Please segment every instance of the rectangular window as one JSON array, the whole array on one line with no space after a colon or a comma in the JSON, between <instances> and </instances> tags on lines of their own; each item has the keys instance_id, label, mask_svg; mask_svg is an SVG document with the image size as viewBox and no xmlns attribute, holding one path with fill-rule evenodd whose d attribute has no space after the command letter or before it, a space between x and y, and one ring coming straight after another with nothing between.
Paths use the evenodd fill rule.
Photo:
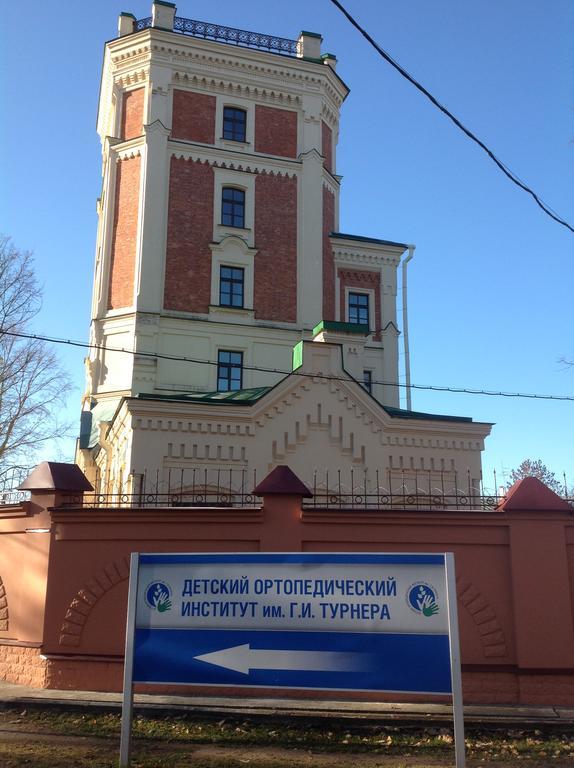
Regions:
<instances>
[{"instance_id":1,"label":"rectangular window","mask_svg":"<svg viewBox=\"0 0 574 768\"><path fill-rule=\"evenodd\" d=\"M224 107L223 116L223 139L241 142L246 142L246 111L241 109L230 107Z\"/></svg>"},{"instance_id":2,"label":"rectangular window","mask_svg":"<svg viewBox=\"0 0 574 768\"><path fill-rule=\"evenodd\" d=\"M218 357L217 386L217 391L236 391L242 389L242 379L243 353L239 352L223 350L218 350Z\"/></svg>"},{"instance_id":3,"label":"rectangular window","mask_svg":"<svg viewBox=\"0 0 574 768\"><path fill-rule=\"evenodd\" d=\"M363 370L363 386L368 393L372 395L372 371L367 369Z\"/></svg>"},{"instance_id":4,"label":"rectangular window","mask_svg":"<svg viewBox=\"0 0 574 768\"><path fill-rule=\"evenodd\" d=\"M369 325L369 294L352 293L348 293L348 322L351 323Z\"/></svg>"},{"instance_id":5,"label":"rectangular window","mask_svg":"<svg viewBox=\"0 0 574 768\"><path fill-rule=\"evenodd\" d=\"M222 191L222 217L221 221L222 225L241 228L244 228L245 222L245 191L231 187L224 187Z\"/></svg>"},{"instance_id":6,"label":"rectangular window","mask_svg":"<svg viewBox=\"0 0 574 768\"><path fill-rule=\"evenodd\" d=\"M220 266L220 282L219 303L222 306L235 307L244 307L244 269L226 266Z\"/></svg>"}]
</instances>

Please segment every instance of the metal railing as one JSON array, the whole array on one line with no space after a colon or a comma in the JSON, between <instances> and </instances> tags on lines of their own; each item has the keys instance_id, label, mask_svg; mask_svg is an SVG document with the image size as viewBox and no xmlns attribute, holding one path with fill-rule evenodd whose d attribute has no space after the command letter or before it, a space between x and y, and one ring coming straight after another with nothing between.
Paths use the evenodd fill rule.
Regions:
<instances>
[{"instance_id":1,"label":"metal railing","mask_svg":"<svg viewBox=\"0 0 574 768\"><path fill-rule=\"evenodd\" d=\"M232 45L254 49L287 56L297 56L299 49L299 42L295 40L225 26L213 23L199 21L175 16L174 21L173 31L182 34ZM135 26L136 32L152 27L152 16L137 20Z\"/></svg>"},{"instance_id":2,"label":"metal railing","mask_svg":"<svg viewBox=\"0 0 574 768\"><path fill-rule=\"evenodd\" d=\"M358 472L351 470L344 479L340 471L334 473L325 472L321 479L315 471L312 486L313 498L304 500L304 507L316 509L365 510L424 510L462 510L493 511L505 497L494 494L485 494L479 484L471 478L470 470L466 474L465 483L466 487L462 488L461 479L456 471L412 470L389 470L377 471L371 477L366 471Z\"/></svg>"},{"instance_id":3,"label":"metal railing","mask_svg":"<svg viewBox=\"0 0 574 768\"><path fill-rule=\"evenodd\" d=\"M179 468L153 472L131 473L124 488L102 493L90 493L67 495L64 506L148 508L152 507L221 507L225 508L260 507L261 499L252 492L257 484L256 472L249 473L244 469ZM96 477L96 487L100 486L100 480Z\"/></svg>"}]
</instances>

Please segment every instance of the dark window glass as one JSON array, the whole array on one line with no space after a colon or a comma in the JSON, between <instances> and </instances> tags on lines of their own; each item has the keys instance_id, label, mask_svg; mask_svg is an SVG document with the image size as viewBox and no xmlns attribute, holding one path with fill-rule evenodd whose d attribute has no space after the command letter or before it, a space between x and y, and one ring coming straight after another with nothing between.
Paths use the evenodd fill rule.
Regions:
<instances>
[{"instance_id":1,"label":"dark window glass","mask_svg":"<svg viewBox=\"0 0 574 768\"><path fill-rule=\"evenodd\" d=\"M243 352L220 350L218 352L218 364L217 387L218 391L235 391L242 389L242 376Z\"/></svg>"},{"instance_id":2,"label":"dark window glass","mask_svg":"<svg viewBox=\"0 0 574 768\"><path fill-rule=\"evenodd\" d=\"M245 142L246 138L246 113L244 110L231 107L224 107L223 118L223 138L229 140L241 142Z\"/></svg>"},{"instance_id":3,"label":"dark window glass","mask_svg":"<svg viewBox=\"0 0 574 768\"><path fill-rule=\"evenodd\" d=\"M243 228L245 224L245 191L230 187L224 187L222 193L222 216L221 223L226 226L230 226L234 227Z\"/></svg>"},{"instance_id":4,"label":"dark window glass","mask_svg":"<svg viewBox=\"0 0 574 768\"><path fill-rule=\"evenodd\" d=\"M244 303L244 269L225 266L220 266L220 287L219 302L221 306L239 307L243 307Z\"/></svg>"},{"instance_id":5,"label":"dark window glass","mask_svg":"<svg viewBox=\"0 0 574 768\"><path fill-rule=\"evenodd\" d=\"M348 295L348 322L353 323L369 325L369 298L368 294L350 293Z\"/></svg>"},{"instance_id":6,"label":"dark window glass","mask_svg":"<svg viewBox=\"0 0 574 768\"><path fill-rule=\"evenodd\" d=\"M365 369L363 372L363 386L368 393L372 394L372 371Z\"/></svg>"}]
</instances>

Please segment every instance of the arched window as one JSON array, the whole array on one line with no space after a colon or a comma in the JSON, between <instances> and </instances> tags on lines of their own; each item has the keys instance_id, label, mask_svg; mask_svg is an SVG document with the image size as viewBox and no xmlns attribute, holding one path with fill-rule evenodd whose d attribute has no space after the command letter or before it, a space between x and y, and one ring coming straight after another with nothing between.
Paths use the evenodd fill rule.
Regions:
<instances>
[{"instance_id":1,"label":"arched window","mask_svg":"<svg viewBox=\"0 0 574 768\"><path fill-rule=\"evenodd\" d=\"M245 224L245 191L232 187L223 187L222 194L221 221L222 225L240 228L244 228Z\"/></svg>"}]
</instances>

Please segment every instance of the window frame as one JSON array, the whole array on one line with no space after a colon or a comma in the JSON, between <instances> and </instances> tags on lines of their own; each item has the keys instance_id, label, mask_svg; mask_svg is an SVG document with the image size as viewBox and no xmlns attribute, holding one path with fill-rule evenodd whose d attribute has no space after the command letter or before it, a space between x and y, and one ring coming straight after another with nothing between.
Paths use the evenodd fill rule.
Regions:
<instances>
[{"instance_id":1,"label":"window frame","mask_svg":"<svg viewBox=\"0 0 574 768\"><path fill-rule=\"evenodd\" d=\"M219 306L230 308L243 309L245 305L245 267L226 264L219 264ZM229 294L229 302L223 302L223 285L229 285L229 291L225 292ZM236 303L233 298L239 294L241 303ZM234 290L235 286L240 286L240 292L237 294ZM222 275L224 270L228 270L231 274L227 276ZM239 277L234 273L241 273Z\"/></svg>"},{"instance_id":2,"label":"window frame","mask_svg":"<svg viewBox=\"0 0 574 768\"><path fill-rule=\"evenodd\" d=\"M224 105L222 115L222 139L226 141L232 141L244 144L247 140L247 109L233 105ZM227 126L230 126L230 135L226 135ZM242 119L236 119L238 114L242 115ZM235 113L231 116L225 115L230 112Z\"/></svg>"},{"instance_id":3,"label":"window frame","mask_svg":"<svg viewBox=\"0 0 574 768\"><path fill-rule=\"evenodd\" d=\"M221 189L221 226L237 229L245 229L246 217L246 191L239 187L228 185L224 185ZM231 193L231 200L225 200L226 193ZM225 217L229 217L231 222L225 221ZM230 211L226 210L226 205L231 207Z\"/></svg>"},{"instance_id":4,"label":"window frame","mask_svg":"<svg viewBox=\"0 0 574 768\"><path fill-rule=\"evenodd\" d=\"M243 372L244 358L243 351L238 350L218 349L217 362L217 392L225 392L238 391L243 388ZM239 358L239 362L233 362L230 358L235 355ZM233 376L233 371L239 371L239 378ZM230 359L225 360L221 359L223 355L228 355ZM225 387L220 386L221 381L225 383ZM234 382L238 382L238 386L233 386Z\"/></svg>"},{"instance_id":5,"label":"window frame","mask_svg":"<svg viewBox=\"0 0 574 768\"><path fill-rule=\"evenodd\" d=\"M363 375L362 386L368 393L372 395L372 388L373 384L372 377L373 372L372 369L363 369Z\"/></svg>"},{"instance_id":6,"label":"window frame","mask_svg":"<svg viewBox=\"0 0 574 768\"><path fill-rule=\"evenodd\" d=\"M370 312L371 308L370 293L368 292L353 291L349 290L347 294L347 323L365 325L370 328ZM354 304L353 299L357 298L364 298L366 302L362 306L358 303ZM352 309L357 311L357 319L352 319ZM361 319L361 314L366 314L366 322Z\"/></svg>"}]
</instances>

